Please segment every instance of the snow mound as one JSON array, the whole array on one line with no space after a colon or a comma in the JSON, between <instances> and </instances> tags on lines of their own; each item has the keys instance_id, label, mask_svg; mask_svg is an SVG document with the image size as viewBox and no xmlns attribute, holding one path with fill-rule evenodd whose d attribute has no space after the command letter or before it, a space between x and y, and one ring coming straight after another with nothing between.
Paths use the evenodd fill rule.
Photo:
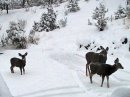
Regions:
<instances>
[{"instance_id":1,"label":"snow mound","mask_svg":"<svg viewBox=\"0 0 130 97\"><path fill-rule=\"evenodd\" d=\"M117 89L112 93L110 97L130 97L130 88L119 88Z\"/></svg>"}]
</instances>

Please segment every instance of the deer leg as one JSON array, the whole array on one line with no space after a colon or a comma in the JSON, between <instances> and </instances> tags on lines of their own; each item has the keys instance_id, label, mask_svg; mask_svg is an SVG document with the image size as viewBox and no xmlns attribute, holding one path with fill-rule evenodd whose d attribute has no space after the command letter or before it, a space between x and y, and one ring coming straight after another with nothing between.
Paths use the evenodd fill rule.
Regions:
<instances>
[{"instance_id":1,"label":"deer leg","mask_svg":"<svg viewBox=\"0 0 130 97\"><path fill-rule=\"evenodd\" d=\"M90 76L91 71L90 73L89 63L88 66L88 70Z\"/></svg>"},{"instance_id":2,"label":"deer leg","mask_svg":"<svg viewBox=\"0 0 130 97\"><path fill-rule=\"evenodd\" d=\"M25 75L25 70L23 66L23 72Z\"/></svg>"},{"instance_id":3,"label":"deer leg","mask_svg":"<svg viewBox=\"0 0 130 97\"><path fill-rule=\"evenodd\" d=\"M91 85L93 83L92 80L92 76L94 75L90 73L90 79Z\"/></svg>"},{"instance_id":4,"label":"deer leg","mask_svg":"<svg viewBox=\"0 0 130 97\"><path fill-rule=\"evenodd\" d=\"M88 68L88 64L86 64L86 76L88 76L87 71Z\"/></svg>"},{"instance_id":5,"label":"deer leg","mask_svg":"<svg viewBox=\"0 0 130 97\"><path fill-rule=\"evenodd\" d=\"M20 67L21 74L22 76L22 67Z\"/></svg>"},{"instance_id":6,"label":"deer leg","mask_svg":"<svg viewBox=\"0 0 130 97\"><path fill-rule=\"evenodd\" d=\"M13 66L10 67L11 73L14 73Z\"/></svg>"},{"instance_id":7,"label":"deer leg","mask_svg":"<svg viewBox=\"0 0 130 97\"><path fill-rule=\"evenodd\" d=\"M89 64L91 62L87 62L86 67L86 76L88 76L87 71L88 70L89 71L89 75L90 75Z\"/></svg>"},{"instance_id":8,"label":"deer leg","mask_svg":"<svg viewBox=\"0 0 130 97\"><path fill-rule=\"evenodd\" d=\"M102 81L101 86L102 88L103 84L105 76L102 76Z\"/></svg>"},{"instance_id":9,"label":"deer leg","mask_svg":"<svg viewBox=\"0 0 130 97\"><path fill-rule=\"evenodd\" d=\"M107 86L109 89L109 76L105 76L107 77Z\"/></svg>"}]
</instances>

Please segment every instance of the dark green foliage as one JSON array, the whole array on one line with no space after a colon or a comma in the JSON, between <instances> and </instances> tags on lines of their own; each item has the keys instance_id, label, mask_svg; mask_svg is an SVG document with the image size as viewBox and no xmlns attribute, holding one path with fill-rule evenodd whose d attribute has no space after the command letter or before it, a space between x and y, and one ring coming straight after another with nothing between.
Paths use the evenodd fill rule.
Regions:
<instances>
[{"instance_id":1,"label":"dark green foliage","mask_svg":"<svg viewBox=\"0 0 130 97\"><path fill-rule=\"evenodd\" d=\"M57 18L56 14L51 6L50 6L47 8L48 12L47 13L43 13L41 17L40 23L36 25L39 25L39 32L44 31L48 32L58 28L60 26L57 26L56 22L56 18Z\"/></svg>"},{"instance_id":2,"label":"dark green foliage","mask_svg":"<svg viewBox=\"0 0 130 97\"><path fill-rule=\"evenodd\" d=\"M118 9L116 13L115 11L115 19L120 19L126 17L126 9L121 6L120 5Z\"/></svg>"},{"instance_id":3,"label":"dark green foliage","mask_svg":"<svg viewBox=\"0 0 130 97\"><path fill-rule=\"evenodd\" d=\"M24 30L26 23L27 22L23 20L19 20L18 23L14 22L15 21L10 22L10 26L8 30L6 30L7 34L8 44L11 45L15 46L15 48L22 49L26 48L27 46L27 39L25 35L23 34L25 34L25 30Z\"/></svg>"},{"instance_id":4,"label":"dark green foliage","mask_svg":"<svg viewBox=\"0 0 130 97\"><path fill-rule=\"evenodd\" d=\"M80 8L79 8L77 0L69 0L69 3L67 7L68 7L69 12L76 12L80 10Z\"/></svg>"},{"instance_id":5,"label":"dark green foliage","mask_svg":"<svg viewBox=\"0 0 130 97\"><path fill-rule=\"evenodd\" d=\"M33 30L31 30L28 38L29 43L36 44L38 44L38 42L40 39L38 35L36 35L37 33Z\"/></svg>"},{"instance_id":6,"label":"dark green foliage","mask_svg":"<svg viewBox=\"0 0 130 97\"><path fill-rule=\"evenodd\" d=\"M106 10L105 6L102 4L100 4L99 9L97 6L96 9L94 11L92 18L96 20L97 21L96 25L99 30L99 31L103 31L107 24L107 18L105 18L105 15L108 10Z\"/></svg>"},{"instance_id":7,"label":"dark green foliage","mask_svg":"<svg viewBox=\"0 0 130 97\"><path fill-rule=\"evenodd\" d=\"M49 32L47 31L51 31L55 29L56 27L56 23L55 25L56 21L56 16L55 12L54 12L52 7L51 7L47 9L48 11L48 13L43 13L41 19L40 23L40 27L42 27L41 31L44 31L42 30Z\"/></svg>"}]
</instances>

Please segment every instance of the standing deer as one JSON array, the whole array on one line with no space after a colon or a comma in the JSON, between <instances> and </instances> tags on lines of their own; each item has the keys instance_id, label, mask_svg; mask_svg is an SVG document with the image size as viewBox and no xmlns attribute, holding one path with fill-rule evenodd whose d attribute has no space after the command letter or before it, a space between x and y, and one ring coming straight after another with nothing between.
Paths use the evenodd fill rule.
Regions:
<instances>
[{"instance_id":1,"label":"standing deer","mask_svg":"<svg viewBox=\"0 0 130 97\"><path fill-rule=\"evenodd\" d=\"M102 63L106 63L107 59L107 54L109 49L108 46L105 50L101 45L100 47L102 51L99 53L92 52L88 52L85 57L86 57L87 62L86 67L86 76L88 75L87 72L87 68L88 70L90 75L90 72L89 65L92 61L93 63L97 62Z\"/></svg>"},{"instance_id":2,"label":"standing deer","mask_svg":"<svg viewBox=\"0 0 130 97\"><path fill-rule=\"evenodd\" d=\"M113 73L117 71L119 69L124 69L122 65L121 64L120 62L119 64L119 59L118 58L113 62L116 64L112 65L103 63L96 62L98 63L90 63L90 71L91 69L90 76L90 81L92 84L92 77L94 74L98 74L98 75L102 76L102 81L101 86L102 88L103 84L105 76L106 76L107 80L107 86L109 89L109 76Z\"/></svg>"},{"instance_id":3,"label":"standing deer","mask_svg":"<svg viewBox=\"0 0 130 97\"><path fill-rule=\"evenodd\" d=\"M24 68L26 64L26 57L28 53L27 52L23 55L19 53L18 53L20 57L21 55L22 59L16 58L15 57L10 59L11 67L10 66L11 73L15 73L14 72L13 68L15 67L19 67L21 72L21 76L22 74L22 70L25 75L25 69Z\"/></svg>"}]
</instances>

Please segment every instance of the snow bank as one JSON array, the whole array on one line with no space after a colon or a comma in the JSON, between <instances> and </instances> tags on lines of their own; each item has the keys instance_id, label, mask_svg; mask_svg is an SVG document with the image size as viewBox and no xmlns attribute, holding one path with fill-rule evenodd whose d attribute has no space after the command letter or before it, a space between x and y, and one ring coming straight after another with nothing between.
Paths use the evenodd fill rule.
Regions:
<instances>
[{"instance_id":1,"label":"snow bank","mask_svg":"<svg viewBox=\"0 0 130 97\"><path fill-rule=\"evenodd\" d=\"M8 87L4 81L1 75L1 72L0 75L0 97L12 97Z\"/></svg>"},{"instance_id":2,"label":"snow bank","mask_svg":"<svg viewBox=\"0 0 130 97\"><path fill-rule=\"evenodd\" d=\"M130 97L130 88L119 88L117 89L112 93L110 97Z\"/></svg>"}]
</instances>

